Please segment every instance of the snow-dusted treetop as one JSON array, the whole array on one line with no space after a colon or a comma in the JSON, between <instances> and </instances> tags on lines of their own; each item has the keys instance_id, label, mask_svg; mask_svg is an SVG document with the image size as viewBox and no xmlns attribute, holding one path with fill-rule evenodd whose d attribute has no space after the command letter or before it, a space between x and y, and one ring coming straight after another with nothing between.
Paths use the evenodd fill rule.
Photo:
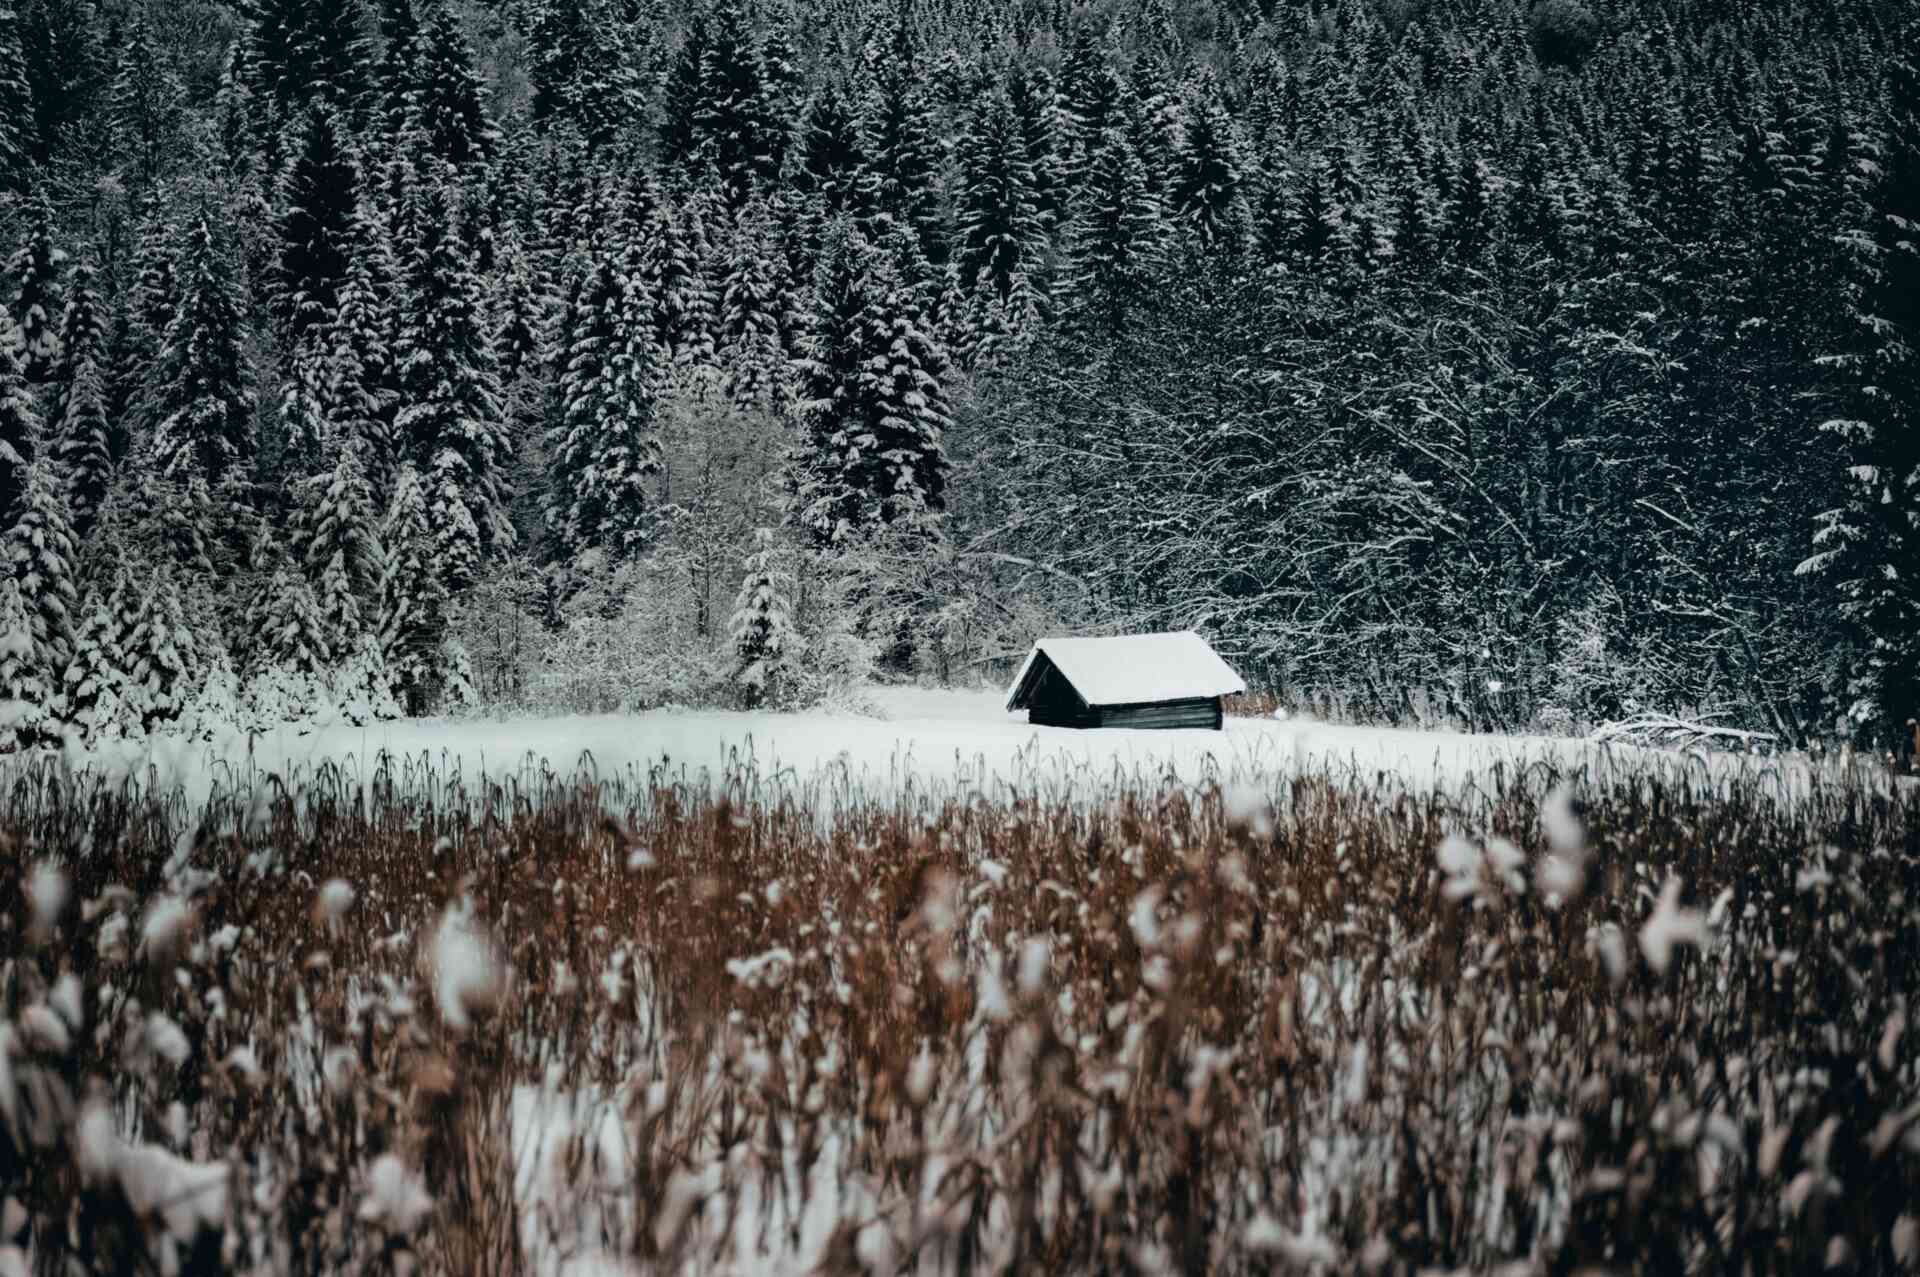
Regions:
<instances>
[{"instance_id":1,"label":"snow-dusted treetop","mask_svg":"<svg viewBox=\"0 0 1920 1277\"><path fill-rule=\"evenodd\" d=\"M1006 707L1010 711L1025 708L1043 667L1042 654L1070 682L1089 707L1207 698L1244 692L1247 685L1197 632L1184 631L1108 637L1051 637L1038 639L1010 689Z\"/></svg>"}]
</instances>

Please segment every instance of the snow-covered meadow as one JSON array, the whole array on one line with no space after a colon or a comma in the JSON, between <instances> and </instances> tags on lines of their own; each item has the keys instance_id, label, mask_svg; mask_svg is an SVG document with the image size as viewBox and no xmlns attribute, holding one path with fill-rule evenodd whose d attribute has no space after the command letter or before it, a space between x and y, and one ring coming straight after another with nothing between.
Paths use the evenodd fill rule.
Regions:
<instances>
[{"instance_id":1,"label":"snow-covered meadow","mask_svg":"<svg viewBox=\"0 0 1920 1277\"><path fill-rule=\"evenodd\" d=\"M1077 793L1090 800L1145 785L1336 774L1380 788L1463 793L1496 775L1532 767L1610 775L1649 773L1765 785L1778 794L1803 794L1816 777L1836 774L1803 758L1778 760L1718 751L1671 752L1552 736L1503 735L1332 724L1299 717L1228 717L1224 731L1107 729L1093 731L1037 726L1003 709L1003 691L876 687L866 692L859 709L818 709L794 713L665 709L642 713L518 718L407 719L366 724L310 725L191 741L165 735L69 754L76 767L159 780L202 800L214 783L245 786L251 778L300 776L329 765L363 777L379 767L417 767L472 781L579 772L640 783L652 776L711 781L744 767L773 783L877 792ZM1858 768L1856 783L1892 784Z\"/></svg>"}]
</instances>

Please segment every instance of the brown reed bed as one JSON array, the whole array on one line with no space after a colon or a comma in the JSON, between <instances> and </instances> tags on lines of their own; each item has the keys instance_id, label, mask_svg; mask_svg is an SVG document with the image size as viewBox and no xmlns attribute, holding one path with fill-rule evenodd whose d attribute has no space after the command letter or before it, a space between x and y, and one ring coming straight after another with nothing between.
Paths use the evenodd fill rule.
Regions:
<instances>
[{"instance_id":1,"label":"brown reed bed","mask_svg":"<svg viewBox=\"0 0 1920 1277\"><path fill-rule=\"evenodd\" d=\"M0 1073L0 1270L45 1272L1372 1271L1910 1272L1920 1243L1920 1088L1910 1023L1920 971L1920 802L1821 783L1789 808L1761 785L1694 787L1683 777L1561 777L1544 768L1495 771L1469 794L1416 796L1357 776L1243 778L1228 785L1112 787L1090 802L1066 788L876 792L753 774L456 778L389 762L361 778L339 769L220 785L205 804L31 764L15 766L5 788Z\"/></svg>"}]
</instances>

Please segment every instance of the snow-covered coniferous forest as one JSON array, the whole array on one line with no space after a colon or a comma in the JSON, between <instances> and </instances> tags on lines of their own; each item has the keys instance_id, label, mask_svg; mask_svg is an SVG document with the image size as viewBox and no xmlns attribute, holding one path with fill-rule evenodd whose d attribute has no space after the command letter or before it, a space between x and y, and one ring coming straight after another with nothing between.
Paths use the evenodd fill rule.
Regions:
<instances>
[{"instance_id":1,"label":"snow-covered coniferous forest","mask_svg":"<svg viewBox=\"0 0 1920 1277\"><path fill-rule=\"evenodd\" d=\"M0 0L0 1274L616 1277L716 1274L1913 1274L1920 1262L1920 388L1920 11L1911 0L237 0L233 0Z\"/></svg>"},{"instance_id":2,"label":"snow-covered coniferous forest","mask_svg":"<svg viewBox=\"0 0 1920 1277\"><path fill-rule=\"evenodd\" d=\"M1353 717L1565 732L1653 709L1809 740L1893 745L1920 707L1917 299L1920 295L1920 111L1912 11L1886 2L1653 5L1639 0L1013 3L576 0L22 0L0 14L0 242L7 244L0 360L0 486L11 587L0 591L6 685L18 743L440 713L819 703L882 675L960 681L1017 659L1035 633L1199 628L1257 685Z\"/></svg>"}]
</instances>

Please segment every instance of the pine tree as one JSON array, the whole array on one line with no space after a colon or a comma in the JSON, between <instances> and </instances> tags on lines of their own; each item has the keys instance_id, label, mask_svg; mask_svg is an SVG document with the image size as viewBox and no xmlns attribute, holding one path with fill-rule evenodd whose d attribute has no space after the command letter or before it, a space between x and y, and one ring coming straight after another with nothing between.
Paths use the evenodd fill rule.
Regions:
<instances>
[{"instance_id":1,"label":"pine tree","mask_svg":"<svg viewBox=\"0 0 1920 1277\"><path fill-rule=\"evenodd\" d=\"M491 339L481 305L480 288L460 239L459 210L444 179L423 185L412 221L415 237L406 265L408 303L397 349L401 408L394 420L404 455L430 479L431 504L443 549L443 580L451 592L465 589L489 553L511 547L514 537L502 484L510 450Z\"/></svg>"},{"instance_id":2,"label":"pine tree","mask_svg":"<svg viewBox=\"0 0 1920 1277\"><path fill-rule=\"evenodd\" d=\"M1191 223L1203 247L1233 249L1240 245L1247 220L1242 183L1243 164L1235 126L1222 101L1217 84L1211 73L1204 73L1190 92L1186 128L1178 156L1172 199L1173 212Z\"/></svg>"},{"instance_id":3,"label":"pine tree","mask_svg":"<svg viewBox=\"0 0 1920 1277\"><path fill-rule=\"evenodd\" d=\"M0 6L0 192L26 192L34 182L34 101L27 77L19 21L10 6Z\"/></svg>"},{"instance_id":4,"label":"pine tree","mask_svg":"<svg viewBox=\"0 0 1920 1277\"><path fill-rule=\"evenodd\" d=\"M499 133L485 111L472 48L448 0L426 0L414 64L410 124L421 132L428 154L459 169L488 160L499 143Z\"/></svg>"},{"instance_id":5,"label":"pine tree","mask_svg":"<svg viewBox=\"0 0 1920 1277\"><path fill-rule=\"evenodd\" d=\"M411 0L381 0L379 14L382 49L359 111L365 133L378 137L390 153L414 116L414 101L417 93L416 64L421 45L420 26Z\"/></svg>"},{"instance_id":6,"label":"pine tree","mask_svg":"<svg viewBox=\"0 0 1920 1277\"><path fill-rule=\"evenodd\" d=\"M132 591L130 614L124 624L119 653L127 677L123 699L128 714L142 732L153 732L175 724L189 708L196 690L196 673L204 673L210 666L215 645L203 642L197 628L189 623L182 601L183 596L173 569L164 562L146 562L141 569L141 588Z\"/></svg>"},{"instance_id":7,"label":"pine tree","mask_svg":"<svg viewBox=\"0 0 1920 1277\"><path fill-rule=\"evenodd\" d=\"M591 149L610 144L635 119L642 102L637 78L625 58L612 16L598 0L545 0L539 6L530 37L533 120L544 123L570 119Z\"/></svg>"},{"instance_id":8,"label":"pine tree","mask_svg":"<svg viewBox=\"0 0 1920 1277\"><path fill-rule=\"evenodd\" d=\"M0 509L12 510L25 488L27 469L41 435L42 424L37 405L25 379L17 351L20 344L11 317L0 312Z\"/></svg>"},{"instance_id":9,"label":"pine tree","mask_svg":"<svg viewBox=\"0 0 1920 1277\"><path fill-rule=\"evenodd\" d=\"M701 57L699 103L694 119L696 142L693 154L716 169L736 204L753 188L765 189L776 180L784 149L784 124L769 97L761 57L743 0L715 0L706 27L707 36Z\"/></svg>"},{"instance_id":10,"label":"pine tree","mask_svg":"<svg viewBox=\"0 0 1920 1277\"><path fill-rule=\"evenodd\" d=\"M710 358L714 350L715 298L706 273L703 226L692 202L677 210L654 195L647 196L623 218L623 237L638 255L628 272L637 278L654 308L656 347L675 365L686 365Z\"/></svg>"},{"instance_id":11,"label":"pine tree","mask_svg":"<svg viewBox=\"0 0 1920 1277\"><path fill-rule=\"evenodd\" d=\"M719 331L721 358L727 371L728 396L740 408L773 407L785 399L791 300L785 277L786 262L773 238L772 219L767 203L755 201L742 210L735 224L725 277L722 282Z\"/></svg>"},{"instance_id":12,"label":"pine tree","mask_svg":"<svg viewBox=\"0 0 1920 1277\"><path fill-rule=\"evenodd\" d=\"M1085 180L1085 207L1073 224L1069 238L1072 278L1069 294L1074 322L1092 331L1113 336L1126 331L1133 316L1150 301L1150 290L1164 242L1163 208L1126 133L1110 128L1095 145Z\"/></svg>"},{"instance_id":13,"label":"pine tree","mask_svg":"<svg viewBox=\"0 0 1920 1277\"><path fill-rule=\"evenodd\" d=\"M89 0L25 0L18 10L26 76L34 108L33 159L44 168L57 162L93 163L99 146L92 130L107 76L107 65L97 38L95 5ZM0 103L0 114L12 108Z\"/></svg>"},{"instance_id":14,"label":"pine tree","mask_svg":"<svg viewBox=\"0 0 1920 1277\"><path fill-rule=\"evenodd\" d=\"M124 565L116 560L84 593L77 609L72 655L61 675L60 689L69 723L88 745L138 731L140 716L131 709L131 674L126 662L127 640L136 609L135 592Z\"/></svg>"},{"instance_id":15,"label":"pine tree","mask_svg":"<svg viewBox=\"0 0 1920 1277\"><path fill-rule=\"evenodd\" d=\"M435 567L435 542L425 493L417 473L410 466L401 468L379 535L387 553L380 585L377 638L399 701L409 715L425 714L438 703L445 677L441 658L447 633L445 587Z\"/></svg>"},{"instance_id":16,"label":"pine tree","mask_svg":"<svg viewBox=\"0 0 1920 1277\"><path fill-rule=\"evenodd\" d=\"M659 373L651 304L642 281L620 271L610 252L602 252L591 265L562 325L565 343L556 382L560 415L548 435L550 489L544 518L560 555L569 560L592 548L621 558L639 549L649 531L647 481L661 470L661 451L654 420Z\"/></svg>"},{"instance_id":17,"label":"pine tree","mask_svg":"<svg viewBox=\"0 0 1920 1277\"><path fill-rule=\"evenodd\" d=\"M183 481L197 477L216 491L230 478L244 478L254 461L253 415L254 397L248 384L244 309L225 254L204 215L190 234L183 270L181 307L167 326L152 378L143 416L153 423L152 450L154 467L164 476Z\"/></svg>"},{"instance_id":18,"label":"pine tree","mask_svg":"<svg viewBox=\"0 0 1920 1277\"><path fill-rule=\"evenodd\" d=\"M700 127L699 116L703 102L707 39L707 17L702 6L692 15L670 66L662 92L659 131L661 161L668 166L692 166L696 163L704 135Z\"/></svg>"},{"instance_id":19,"label":"pine tree","mask_svg":"<svg viewBox=\"0 0 1920 1277\"><path fill-rule=\"evenodd\" d=\"M361 58L367 15L359 0L255 0L256 18L252 35L253 57L250 71L257 96L272 99L275 118L288 119L300 112L326 102L335 111L346 111L359 102L369 87L365 61Z\"/></svg>"},{"instance_id":20,"label":"pine tree","mask_svg":"<svg viewBox=\"0 0 1920 1277\"><path fill-rule=\"evenodd\" d=\"M340 288L330 330L324 336L332 389L328 425L335 440L357 440L371 483L384 488L398 463L400 450L395 428L398 394L398 376L393 345L397 324L392 284L399 274L384 224L364 201L353 219L348 247L346 274Z\"/></svg>"},{"instance_id":21,"label":"pine tree","mask_svg":"<svg viewBox=\"0 0 1920 1277\"><path fill-rule=\"evenodd\" d=\"M831 212L851 211L857 198L860 175L864 170L862 137L859 120L839 79L830 76L818 87L809 104L801 128L801 159L793 179L802 190L819 196Z\"/></svg>"},{"instance_id":22,"label":"pine tree","mask_svg":"<svg viewBox=\"0 0 1920 1277\"><path fill-rule=\"evenodd\" d=\"M919 296L901 280L889 257L869 246L859 232L843 225L832 231L817 281L815 321L806 358L802 361L804 441L795 460L795 520L819 546L834 545L902 520L917 521L937 516L943 510L946 467L942 438L947 419L944 389L937 377L948 361L926 330Z\"/></svg>"},{"instance_id":23,"label":"pine tree","mask_svg":"<svg viewBox=\"0 0 1920 1277\"><path fill-rule=\"evenodd\" d=\"M278 449L277 467L283 489L316 476L332 438L332 385L327 362L317 349L301 348L289 361L276 410L276 424Z\"/></svg>"},{"instance_id":24,"label":"pine tree","mask_svg":"<svg viewBox=\"0 0 1920 1277\"><path fill-rule=\"evenodd\" d=\"M11 578L0 580L0 752L16 752L52 742L60 708L48 675L46 658L35 641L19 587Z\"/></svg>"},{"instance_id":25,"label":"pine tree","mask_svg":"<svg viewBox=\"0 0 1920 1277\"><path fill-rule=\"evenodd\" d=\"M1851 286L1858 336L1839 362L1847 375L1849 415L1825 421L1820 428L1845 442L1850 484L1842 505L1822 515L1814 539L1815 552L1798 569L1830 578L1840 598L1840 617L1855 629L1860 649L1849 685L1855 726L1878 743L1892 737L1920 706L1920 65L1902 58L1889 69L1889 115L1879 171L1867 193L1869 224L1856 233L1856 265Z\"/></svg>"},{"instance_id":26,"label":"pine tree","mask_svg":"<svg viewBox=\"0 0 1920 1277\"><path fill-rule=\"evenodd\" d=\"M869 83L860 107L864 169L860 178L860 202L871 236L879 237L887 220L913 228L930 260L940 260L944 246L937 241L935 211L936 180L940 164L931 109L919 62L919 52L903 10L896 22L890 44L868 49Z\"/></svg>"},{"instance_id":27,"label":"pine tree","mask_svg":"<svg viewBox=\"0 0 1920 1277\"><path fill-rule=\"evenodd\" d=\"M68 255L55 241L51 209L44 195L34 201L26 235L7 265L11 307L23 355L23 372L30 384L42 385L53 379L61 354L60 318L63 311L60 276Z\"/></svg>"},{"instance_id":28,"label":"pine tree","mask_svg":"<svg viewBox=\"0 0 1920 1277\"><path fill-rule=\"evenodd\" d=\"M3 544L9 578L18 585L43 671L63 670L70 654L74 610L76 602L76 544L66 497L52 465L43 458L28 466L25 487Z\"/></svg>"},{"instance_id":29,"label":"pine tree","mask_svg":"<svg viewBox=\"0 0 1920 1277\"><path fill-rule=\"evenodd\" d=\"M338 294L346 275L359 197L359 174L334 110L323 103L307 112L301 149L286 178L277 228L278 247L271 287L273 309L288 349L304 346L311 331L332 323L339 306Z\"/></svg>"},{"instance_id":30,"label":"pine tree","mask_svg":"<svg viewBox=\"0 0 1920 1277\"><path fill-rule=\"evenodd\" d=\"M736 598L730 628L737 663L734 677L746 708L780 704L787 689L798 640L791 618L792 583L782 564L782 552L771 529L761 528L754 533L754 548L745 561L745 576Z\"/></svg>"},{"instance_id":31,"label":"pine tree","mask_svg":"<svg viewBox=\"0 0 1920 1277\"><path fill-rule=\"evenodd\" d=\"M144 190L169 172L180 151L185 108L185 88L154 42L143 6L136 5L123 35L107 102L107 119L111 150L128 186Z\"/></svg>"},{"instance_id":32,"label":"pine tree","mask_svg":"<svg viewBox=\"0 0 1920 1277\"><path fill-rule=\"evenodd\" d=\"M112 484L113 473L110 428L105 409L106 383L97 365L88 358L73 371L63 403L62 414L51 437L52 456L66 484L66 494L76 535L83 538L91 531L100 506Z\"/></svg>"},{"instance_id":33,"label":"pine tree","mask_svg":"<svg viewBox=\"0 0 1920 1277\"><path fill-rule=\"evenodd\" d=\"M1005 300L1016 274L1036 275L1041 268L1046 236L1039 214L1034 175L1012 106L1004 95L995 94L982 105L961 143L959 157L961 188L959 194L957 259L964 279L984 281L999 300Z\"/></svg>"}]
</instances>

